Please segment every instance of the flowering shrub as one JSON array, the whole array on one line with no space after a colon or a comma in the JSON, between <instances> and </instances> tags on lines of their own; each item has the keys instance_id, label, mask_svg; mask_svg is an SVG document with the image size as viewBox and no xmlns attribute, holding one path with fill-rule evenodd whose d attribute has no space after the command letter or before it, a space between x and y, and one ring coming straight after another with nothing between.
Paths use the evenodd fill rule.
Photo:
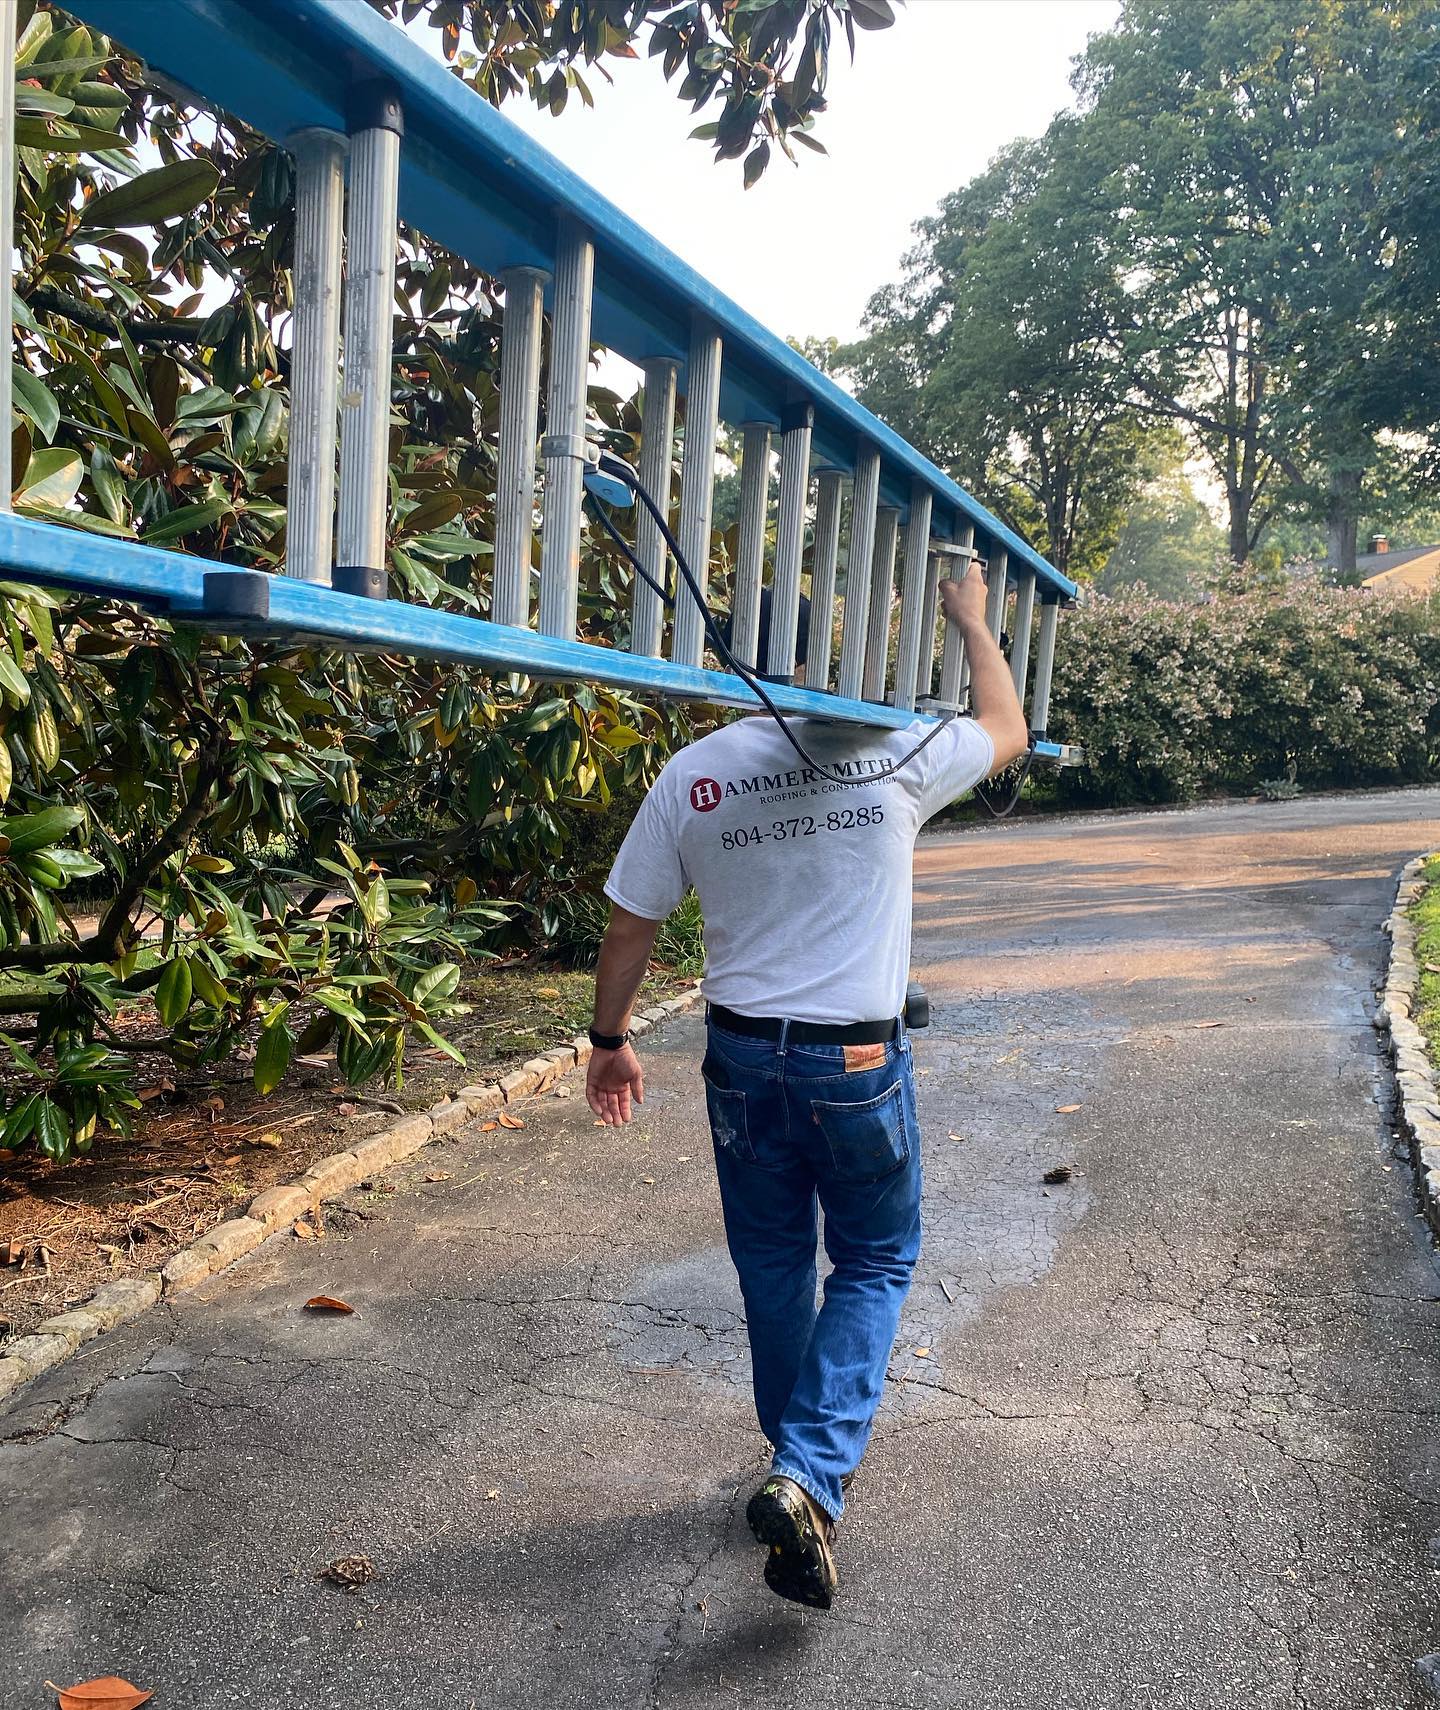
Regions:
<instances>
[{"instance_id":1,"label":"flowering shrub","mask_svg":"<svg viewBox=\"0 0 1440 1710\"><path fill-rule=\"evenodd\" d=\"M1186 801L1216 790L1253 790L1263 779L1292 778L1304 789L1413 782L1440 775L1440 590L1428 597L1378 596L1364 589L1331 588L1308 578L1280 589L1221 594L1200 605L1171 603L1139 589L1071 611L1060 625L1049 727L1052 737L1084 745L1089 764L1056 779L1060 800L1111 805Z\"/></svg>"}]
</instances>

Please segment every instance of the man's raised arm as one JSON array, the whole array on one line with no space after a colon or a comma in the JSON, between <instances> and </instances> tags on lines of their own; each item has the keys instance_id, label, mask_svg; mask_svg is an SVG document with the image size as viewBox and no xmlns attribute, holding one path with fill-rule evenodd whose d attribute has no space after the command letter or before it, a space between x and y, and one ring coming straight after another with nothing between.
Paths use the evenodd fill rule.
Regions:
<instances>
[{"instance_id":1,"label":"man's raised arm","mask_svg":"<svg viewBox=\"0 0 1440 1710\"><path fill-rule=\"evenodd\" d=\"M995 752L992 775L1024 753L1029 745L1029 731L1015 688L1010 668L992 634L986 619L986 584L977 559L972 559L963 580L943 579L938 586L945 615L960 628L969 667L972 715L991 737Z\"/></svg>"}]
</instances>

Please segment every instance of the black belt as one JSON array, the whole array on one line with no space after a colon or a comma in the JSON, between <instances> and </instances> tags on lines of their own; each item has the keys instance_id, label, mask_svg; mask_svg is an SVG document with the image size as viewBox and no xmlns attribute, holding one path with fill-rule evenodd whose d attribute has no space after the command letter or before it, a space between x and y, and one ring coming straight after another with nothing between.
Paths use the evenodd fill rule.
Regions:
<instances>
[{"instance_id":1,"label":"black belt","mask_svg":"<svg viewBox=\"0 0 1440 1710\"><path fill-rule=\"evenodd\" d=\"M896 1037L898 1022L894 1019L840 1024L828 1024L800 1021L789 1021L787 1039L795 1043L870 1044L889 1042ZM778 1041L785 1023L781 1018L745 1016L713 1002L708 1009L709 1019L728 1031L746 1036Z\"/></svg>"}]
</instances>

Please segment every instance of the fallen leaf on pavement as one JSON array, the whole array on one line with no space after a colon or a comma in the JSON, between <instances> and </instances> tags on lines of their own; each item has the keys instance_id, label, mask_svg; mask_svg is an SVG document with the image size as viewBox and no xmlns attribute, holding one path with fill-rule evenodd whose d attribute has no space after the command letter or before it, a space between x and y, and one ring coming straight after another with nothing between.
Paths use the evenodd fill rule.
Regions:
<instances>
[{"instance_id":1,"label":"fallen leaf on pavement","mask_svg":"<svg viewBox=\"0 0 1440 1710\"><path fill-rule=\"evenodd\" d=\"M958 1142L963 1142L966 1137L958 1132L950 1131L948 1135L950 1140Z\"/></svg>"},{"instance_id":2,"label":"fallen leaf on pavement","mask_svg":"<svg viewBox=\"0 0 1440 1710\"><path fill-rule=\"evenodd\" d=\"M63 1689L50 1682L44 1682L47 1688L57 1693L61 1710L134 1710L153 1696L153 1692L139 1689L120 1677L104 1677Z\"/></svg>"},{"instance_id":3,"label":"fallen leaf on pavement","mask_svg":"<svg viewBox=\"0 0 1440 1710\"><path fill-rule=\"evenodd\" d=\"M491 1132L499 1126L498 1122L493 1120L487 1120L480 1125L482 1132Z\"/></svg>"},{"instance_id":4,"label":"fallen leaf on pavement","mask_svg":"<svg viewBox=\"0 0 1440 1710\"><path fill-rule=\"evenodd\" d=\"M316 1237L317 1231L310 1223L303 1221L297 1221L293 1226L292 1233L297 1237L304 1239L312 1239Z\"/></svg>"},{"instance_id":5,"label":"fallen leaf on pavement","mask_svg":"<svg viewBox=\"0 0 1440 1710\"><path fill-rule=\"evenodd\" d=\"M355 1309L350 1305L341 1299L324 1295L318 1295L306 1301L305 1305L307 1309L327 1311L343 1314L352 1314Z\"/></svg>"},{"instance_id":6,"label":"fallen leaf on pavement","mask_svg":"<svg viewBox=\"0 0 1440 1710\"><path fill-rule=\"evenodd\" d=\"M452 1178L450 1172L440 1171L431 1171L426 1174L424 1179L428 1183L436 1183L446 1181Z\"/></svg>"},{"instance_id":7,"label":"fallen leaf on pavement","mask_svg":"<svg viewBox=\"0 0 1440 1710\"><path fill-rule=\"evenodd\" d=\"M651 1176L645 1176L641 1178L643 1183L646 1185L655 1185L655 1178Z\"/></svg>"},{"instance_id":8,"label":"fallen leaf on pavement","mask_svg":"<svg viewBox=\"0 0 1440 1710\"><path fill-rule=\"evenodd\" d=\"M914 1351L916 1357L925 1358L930 1356L931 1351L928 1346L916 1347Z\"/></svg>"},{"instance_id":9,"label":"fallen leaf on pavement","mask_svg":"<svg viewBox=\"0 0 1440 1710\"><path fill-rule=\"evenodd\" d=\"M1042 1180L1046 1185L1057 1185L1071 1180L1072 1171L1069 1166L1060 1165L1051 1168L1044 1173Z\"/></svg>"},{"instance_id":10,"label":"fallen leaf on pavement","mask_svg":"<svg viewBox=\"0 0 1440 1710\"><path fill-rule=\"evenodd\" d=\"M501 1111L498 1117L499 1124L508 1129L522 1129L526 1126L524 1120L511 1114L507 1111Z\"/></svg>"},{"instance_id":11,"label":"fallen leaf on pavement","mask_svg":"<svg viewBox=\"0 0 1440 1710\"><path fill-rule=\"evenodd\" d=\"M1055 1112L1065 1114L1072 1113L1081 1109L1081 1105L1077 1103L1055 1106Z\"/></svg>"},{"instance_id":12,"label":"fallen leaf on pavement","mask_svg":"<svg viewBox=\"0 0 1440 1710\"><path fill-rule=\"evenodd\" d=\"M323 1577L343 1587L345 1591L354 1593L376 1576L376 1569L370 1558L361 1555L338 1558L326 1566L319 1577Z\"/></svg>"}]
</instances>

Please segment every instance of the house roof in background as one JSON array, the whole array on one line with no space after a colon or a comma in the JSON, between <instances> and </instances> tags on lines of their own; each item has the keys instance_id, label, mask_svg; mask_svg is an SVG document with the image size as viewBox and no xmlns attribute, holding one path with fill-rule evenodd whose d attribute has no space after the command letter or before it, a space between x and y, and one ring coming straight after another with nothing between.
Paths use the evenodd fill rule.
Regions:
<instances>
[{"instance_id":1,"label":"house roof in background","mask_svg":"<svg viewBox=\"0 0 1440 1710\"><path fill-rule=\"evenodd\" d=\"M1356 560L1357 569L1363 574L1365 587L1389 591L1425 592L1440 583L1440 545L1369 554L1358 554Z\"/></svg>"}]
</instances>

